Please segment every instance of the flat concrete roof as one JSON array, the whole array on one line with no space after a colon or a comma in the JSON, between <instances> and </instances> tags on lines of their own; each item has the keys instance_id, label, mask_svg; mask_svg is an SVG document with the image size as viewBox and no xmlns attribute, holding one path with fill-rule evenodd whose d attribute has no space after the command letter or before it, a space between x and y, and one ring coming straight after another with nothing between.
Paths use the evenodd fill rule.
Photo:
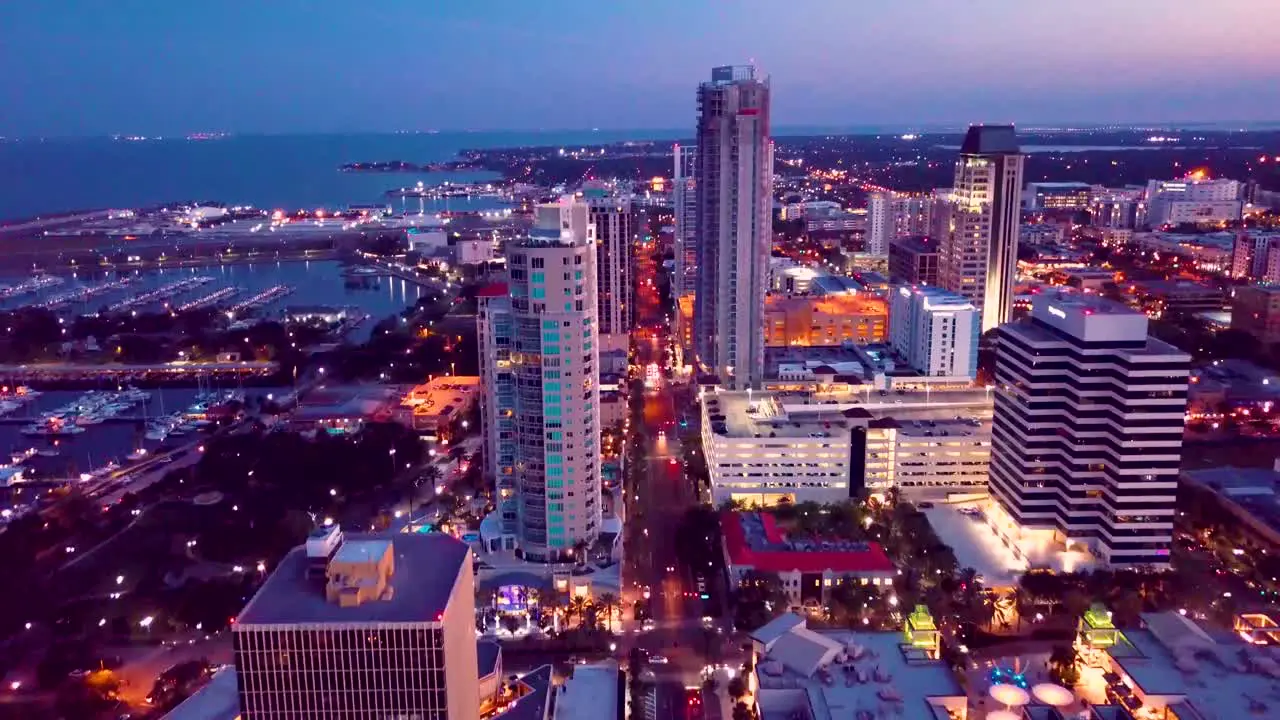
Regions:
<instances>
[{"instance_id":1,"label":"flat concrete roof","mask_svg":"<svg viewBox=\"0 0 1280 720\"><path fill-rule=\"evenodd\" d=\"M1201 716L1210 720L1223 720L1251 717L1280 717L1280 680L1262 669L1280 659L1275 649L1252 646L1233 636L1218 633L1211 635L1186 618L1170 618L1171 613L1152 613L1141 616L1147 629L1122 632L1135 652L1112 653L1112 657L1147 695L1184 696ZM1267 707L1259 712L1251 706L1255 698ZM1179 665L1178 655L1190 658Z\"/></svg>"},{"instance_id":2,"label":"flat concrete roof","mask_svg":"<svg viewBox=\"0 0 1280 720\"><path fill-rule=\"evenodd\" d=\"M880 697L883 692L896 693L901 699L898 712L887 716L908 720L936 720L939 716L927 698L963 698L964 694L956 677L944 663L927 659L918 648L904 646L902 632L811 631L798 623L785 633L796 636L784 653L797 654L806 663L811 657L828 655L827 646L860 647L863 653L861 660L849 662L867 675L867 682L861 683L852 680L839 663L832 663L827 671L832 681L824 682L819 671L808 676L791 668L784 658L765 657L756 665L760 688L757 698L765 720L791 717L795 709L806 708L813 720L841 720L854 717L859 709L874 712L887 702ZM873 678L877 668L888 679L881 683ZM811 652L791 646L806 643L814 645Z\"/></svg>"},{"instance_id":3,"label":"flat concrete roof","mask_svg":"<svg viewBox=\"0 0 1280 720\"><path fill-rule=\"evenodd\" d=\"M390 599L369 601L354 607L342 607L325 599L324 577L308 577L307 570L310 563L303 546L299 546L288 554L238 616L235 627L319 623L376 623L437 622L443 613L464 562L470 559L469 546L450 536L436 533L424 534L387 533L383 534L346 534L346 544L376 541L391 543L395 569L389 581L393 591Z\"/></svg>"},{"instance_id":4,"label":"flat concrete roof","mask_svg":"<svg viewBox=\"0 0 1280 720\"><path fill-rule=\"evenodd\" d=\"M562 691L557 695L554 716L557 720L599 720L618 717L618 667L616 662L606 661L601 663L574 666L571 677L565 680Z\"/></svg>"},{"instance_id":5,"label":"flat concrete roof","mask_svg":"<svg viewBox=\"0 0 1280 720\"><path fill-rule=\"evenodd\" d=\"M890 392L882 396L877 391L815 394L806 392L752 393L749 400L746 392L724 391L707 396L708 414L725 416L724 425L728 437L750 438L755 436L806 439L812 435L826 433L828 437L838 437L848 425L843 413L850 408L861 408L876 418L895 418L909 435L947 434L957 436L988 433L992 407L991 394L984 390ZM756 407L757 413L748 414L748 407ZM716 406L709 404L714 398Z\"/></svg>"}]
</instances>

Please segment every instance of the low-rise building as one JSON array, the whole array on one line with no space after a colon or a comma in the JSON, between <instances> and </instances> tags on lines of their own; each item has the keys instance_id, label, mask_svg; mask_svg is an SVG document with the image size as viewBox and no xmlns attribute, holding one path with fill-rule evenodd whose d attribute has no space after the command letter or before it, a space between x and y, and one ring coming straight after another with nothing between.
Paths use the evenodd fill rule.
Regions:
<instances>
[{"instance_id":1,"label":"low-rise building","mask_svg":"<svg viewBox=\"0 0 1280 720\"><path fill-rule=\"evenodd\" d=\"M448 439L452 423L459 418L463 418L476 406L482 391L481 378L477 376L450 376L433 377L428 383L415 386L405 396L401 404L411 410L410 423L415 431L431 436Z\"/></svg>"},{"instance_id":2,"label":"low-rise building","mask_svg":"<svg viewBox=\"0 0 1280 720\"><path fill-rule=\"evenodd\" d=\"M1181 478L1185 488L1194 493L1204 493L1211 497L1210 502L1217 502L1240 522L1238 526L1253 543L1272 552L1280 549L1280 470L1269 468L1252 468L1227 466L1183 472Z\"/></svg>"},{"instance_id":3,"label":"low-rise building","mask_svg":"<svg viewBox=\"0 0 1280 720\"><path fill-rule=\"evenodd\" d=\"M884 299L866 294L849 295L791 296L774 294L766 297L765 314L765 344L776 346L799 345L838 345L845 342L862 344L884 342L887 329L887 305Z\"/></svg>"},{"instance_id":4,"label":"low-rise building","mask_svg":"<svg viewBox=\"0 0 1280 720\"><path fill-rule=\"evenodd\" d=\"M1105 612L1087 612L1077 639L1081 681L1076 688L1092 704L1107 703L1126 707L1129 718L1222 718L1275 717L1280 710L1280 661L1272 651L1277 634L1275 620L1260 614L1237 616L1232 631L1205 626L1176 611L1141 614L1141 628L1120 630L1111 624Z\"/></svg>"},{"instance_id":5,"label":"low-rise building","mask_svg":"<svg viewBox=\"0 0 1280 720\"><path fill-rule=\"evenodd\" d=\"M790 613L781 616L751 633L753 671L748 680L756 718L799 718L814 720L843 720L871 712L871 717L891 717L909 720L936 720L943 717L964 720L969 716L969 700L955 673L939 658L941 635L929 613L921 607L908 616L903 631L885 632L816 631L808 628L804 617Z\"/></svg>"},{"instance_id":6,"label":"low-rise building","mask_svg":"<svg viewBox=\"0 0 1280 720\"><path fill-rule=\"evenodd\" d=\"M1051 223L1034 223L1032 224L1022 224L1019 229L1019 237L1018 241L1020 245L1031 247L1053 246L1063 243L1067 237L1063 225Z\"/></svg>"},{"instance_id":7,"label":"low-rise building","mask_svg":"<svg viewBox=\"0 0 1280 720\"><path fill-rule=\"evenodd\" d=\"M1280 342L1280 286L1263 285L1236 287L1231 306L1231 328L1252 334L1265 348Z\"/></svg>"},{"instance_id":8,"label":"low-rise building","mask_svg":"<svg viewBox=\"0 0 1280 720\"><path fill-rule=\"evenodd\" d=\"M891 590L897 570L879 543L832 540L790 539L783 533L770 512L721 512L722 548L731 583L740 585L753 573L777 576L790 604L794 608L816 608L826 603L832 588L848 582Z\"/></svg>"},{"instance_id":9,"label":"low-rise building","mask_svg":"<svg viewBox=\"0 0 1280 720\"><path fill-rule=\"evenodd\" d=\"M1027 184L1023 192L1023 208L1029 210L1083 210L1089 208L1093 195L1093 186L1080 182L1032 182Z\"/></svg>"},{"instance_id":10,"label":"low-rise building","mask_svg":"<svg viewBox=\"0 0 1280 720\"><path fill-rule=\"evenodd\" d=\"M1227 305L1222 290L1214 285L1186 280L1153 280L1151 281L1137 281L1131 284L1140 308L1150 316L1157 318L1168 316L1190 316L1204 312L1220 311Z\"/></svg>"}]
</instances>

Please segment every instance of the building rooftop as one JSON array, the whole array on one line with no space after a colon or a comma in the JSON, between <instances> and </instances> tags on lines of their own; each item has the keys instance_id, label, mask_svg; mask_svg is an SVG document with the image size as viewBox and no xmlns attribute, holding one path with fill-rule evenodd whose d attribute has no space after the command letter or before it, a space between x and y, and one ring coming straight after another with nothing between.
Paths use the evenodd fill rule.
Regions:
<instances>
[{"instance_id":1,"label":"building rooftop","mask_svg":"<svg viewBox=\"0 0 1280 720\"><path fill-rule=\"evenodd\" d=\"M230 666L216 672L208 683L163 716L162 720L233 720L240 716L237 676L236 670Z\"/></svg>"},{"instance_id":2,"label":"building rooftop","mask_svg":"<svg viewBox=\"0 0 1280 720\"><path fill-rule=\"evenodd\" d=\"M562 690L557 696L554 717L558 720L601 720L618 717L618 664L612 660L599 663L574 666L570 677L565 680Z\"/></svg>"},{"instance_id":3,"label":"building rooftop","mask_svg":"<svg viewBox=\"0 0 1280 720\"><path fill-rule=\"evenodd\" d=\"M1145 696L1164 696L1179 717L1213 720L1232 720L1236 718L1280 716L1280 648L1251 645L1230 634L1208 632L1193 621L1175 612L1142 614L1144 629L1123 632L1123 641L1109 654Z\"/></svg>"},{"instance_id":4,"label":"building rooftop","mask_svg":"<svg viewBox=\"0 0 1280 720\"><path fill-rule=\"evenodd\" d=\"M974 125L969 127L960 149L961 154L1015 154L1019 152L1018 142L1014 126L1010 125Z\"/></svg>"},{"instance_id":5,"label":"building rooftop","mask_svg":"<svg viewBox=\"0 0 1280 720\"><path fill-rule=\"evenodd\" d=\"M481 640L477 642L477 671L478 677L485 677L495 672L498 666L501 655L501 645L493 641Z\"/></svg>"},{"instance_id":6,"label":"building rooftop","mask_svg":"<svg viewBox=\"0 0 1280 720\"><path fill-rule=\"evenodd\" d=\"M841 720L854 717L862 710L904 720L936 720L947 717L946 707L965 708L966 698L955 676L944 663L929 658L924 651L906 644L901 632L816 632L808 629L800 618L776 638L757 666L758 689L757 696L762 720L786 720L797 715L815 720Z\"/></svg>"},{"instance_id":7,"label":"building rooftop","mask_svg":"<svg viewBox=\"0 0 1280 720\"><path fill-rule=\"evenodd\" d=\"M391 591L385 599L375 599L350 608L326 601L324 578L307 574L310 564L303 546L289 552L237 618L237 626L313 623L358 623L437 622L441 618L464 562L469 561L470 552L466 544L445 534L396 534L347 534L344 546L337 551L336 560L347 551L362 556L389 543L393 552L394 570L389 579Z\"/></svg>"},{"instance_id":8,"label":"building rooftop","mask_svg":"<svg viewBox=\"0 0 1280 720\"><path fill-rule=\"evenodd\" d=\"M878 543L820 539L788 539L777 526L772 515L768 513L740 512L723 512L720 517L725 548L732 564L767 572L799 572L816 573L828 571L839 573L859 572L876 573L892 573L896 568Z\"/></svg>"},{"instance_id":9,"label":"building rooftop","mask_svg":"<svg viewBox=\"0 0 1280 720\"><path fill-rule=\"evenodd\" d=\"M1253 519L1276 534L1280 534L1280 472L1267 468L1255 468L1227 466L1182 472L1182 477L1192 483L1201 486L1216 493L1237 506Z\"/></svg>"},{"instance_id":10,"label":"building rooftop","mask_svg":"<svg viewBox=\"0 0 1280 720\"><path fill-rule=\"evenodd\" d=\"M1093 187L1087 183L1070 181L1062 182L1055 182L1041 181L1039 182L1031 182L1027 184L1038 187L1052 189L1085 189Z\"/></svg>"},{"instance_id":11,"label":"building rooftop","mask_svg":"<svg viewBox=\"0 0 1280 720\"><path fill-rule=\"evenodd\" d=\"M926 236L915 235L917 236L907 236L896 238L891 241L891 246L897 246L915 253L935 253L939 252L939 244L934 240Z\"/></svg>"},{"instance_id":12,"label":"building rooftop","mask_svg":"<svg viewBox=\"0 0 1280 720\"><path fill-rule=\"evenodd\" d=\"M507 283L503 282L492 283L480 288L476 292L476 297L479 298L505 297L509 295L509 288Z\"/></svg>"},{"instance_id":13,"label":"building rooftop","mask_svg":"<svg viewBox=\"0 0 1280 720\"><path fill-rule=\"evenodd\" d=\"M505 710L500 716L504 720L546 720L549 716L550 694L553 688L552 667L547 664L520 676L518 681L524 694Z\"/></svg>"}]
</instances>

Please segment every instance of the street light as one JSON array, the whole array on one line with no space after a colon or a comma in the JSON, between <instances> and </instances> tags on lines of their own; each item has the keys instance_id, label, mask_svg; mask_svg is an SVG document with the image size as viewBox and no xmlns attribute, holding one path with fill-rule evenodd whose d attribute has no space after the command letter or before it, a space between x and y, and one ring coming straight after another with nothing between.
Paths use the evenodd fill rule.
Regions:
<instances>
[{"instance_id":1,"label":"street light","mask_svg":"<svg viewBox=\"0 0 1280 720\"><path fill-rule=\"evenodd\" d=\"M145 616L140 622L139 620L139 625L144 628L150 628L154 621L154 616Z\"/></svg>"}]
</instances>

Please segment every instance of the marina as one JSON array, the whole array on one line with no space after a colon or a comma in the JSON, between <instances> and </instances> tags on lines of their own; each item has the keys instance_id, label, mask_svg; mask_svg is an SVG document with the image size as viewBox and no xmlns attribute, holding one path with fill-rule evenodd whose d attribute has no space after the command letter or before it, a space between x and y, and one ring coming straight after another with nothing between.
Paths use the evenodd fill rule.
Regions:
<instances>
[{"instance_id":1,"label":"marina","mask_svg":"<svg viewBox=\"0 0 1280 720\"><path fill-rule=\"evenodd\" d=\"M117 311L126 310L154 303L165 302L176 296L214 281L214 277L206 276L197 276L170 283L140 295L122 300L109 307L110 311Z\"/></svg>"},{"instance_id":2,"label":"marina","mask_svg":"<svg viewBox=\"0 0 1280 720\"><path fill-rule=\"evenodd\" d=\"M37 293L62 284L66 281L61 277L46 275L39 275L19 282L13 285L0 285L0 300L8 299Z\"/></svg>"},{"instance_id":3,"label":"marina","mask_svg":"<svg viewBox=\"0 0 1280 720\"><path fill-rule=\"evenodd\" d=\"M121 390L35 392L23 408L0 421L0 456L9 460L11 466L20 467L25 481L95 477L94 472L110 472L132 461L142 460L175 443L190 442L215 423L215 419L246 400L246 392L236 388L204 388L139 390L126 388ZM247 393L256 396L272 393L271 388L256 388ZM289 390L274 389L279 397Z\"/></svg>"},{"instance_id":4,"label":"marina","mask_svg":"<svg viewBox=\"0 0 1280 720\"><path fill-rule=\"evenodd\" d=\"M242 312L259 308L268 305L293 293L296 288L283 284L270 287L232 306L228 312L233 315L237 315Z\"/></svg>"},{"instance_id":5,"label":"marina","mask_svg":"<svg viewBox=\"0 0 1280 720\"><path fill-rule=\"evenodd\" d=\"M175 309L179 312L183 312L195 309L212 306L216 306L225 300L228 300L241 292L241 288L231 287L225 287L209 294L195 299L180 305Z\"/></svg>"},{"instance_id":6,"label":"marina","mask_svg":"<svg viewBox=\"0 0 1280 720\"><path fill-rule=\"evenodd\" d=\"M403 277L383 269L372 270L357 283L349 283L348 267L336 260L273 261L237 263L132 271L124 276L108 271L84 271L56 277L56 282L41 282L42 288L6 299L0 292L0 308L8 310L45 303L58 296L87 287L102 287L85 299L75 296L49 308L62 316L97 313L104 307L121 307L141 313L160 309L159 296L165 294L172 309L211 307L227 309L233 300L240 304L256 297L254 315L265 318L277 317L287 303L301 305L334 305L356 308L374 320L411 308L428 289L420 278ZM356 327L348 337L352 342L363 342L375 323L365 323ZM0 277L0 285L16 286L33 280L30 276ZM146 304L131 301L163 289ZM129 280L128 284L114 288L110 284Z\"/></svg>"},{"instance_id":7,"label":"marina","mask_svg":"<svg viewBox=\"0 0 1280 720\"><path fill-rule=\"evenodd\" d=\"M117 291L126 288L135 282L136 278L127 277L121 279L85 286L54 295L32 306L47 309L54 309L76 303L84 303L96 297Z\"/></svg>"}]
</instances>

